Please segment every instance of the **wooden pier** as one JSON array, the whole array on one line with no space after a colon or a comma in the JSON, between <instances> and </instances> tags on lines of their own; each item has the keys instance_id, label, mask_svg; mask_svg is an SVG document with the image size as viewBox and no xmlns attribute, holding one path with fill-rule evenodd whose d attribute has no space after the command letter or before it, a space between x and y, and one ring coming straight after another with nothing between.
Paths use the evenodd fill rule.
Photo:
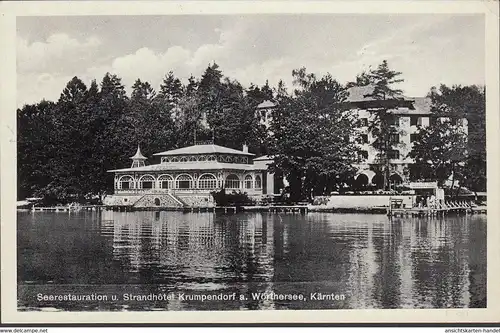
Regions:
<instances>
[{"instance_id":1,"label":"wooden pier","mask_svg":"<svg viewBox=\"0 0 500 333\"><path fill-rule=\"evenodd\" d=\"M79 206L77 205L73 206L69 205L67 206L55 206L49 207L33 206L31 209L32 212L67 212L88 211L97 211L105 207L102 205L87 205Z\"/></svg>"},{"instance_id":2,"label":"wooden pier","mask_svg":"<svg viewBox=\"0 0 500 333\"><path fill-rule=\"evenodd\" d=\"M214 212L229 214L234 214L242 211L253 212L261 212L284 213L297 213L304 214L308 212L308 207L304 205L281 205L279 206L227 206L205 207L143 207L139 208L130 206L110 206L105 208L112 210L124 212L139 211L149 211L153 210L156 211L160 210L167 211L180 211L186 213L193 212L191 213Z\"/></svg>"},{"instance_id":3,"label":"wooden pier","mask_svg":"<svg viewBox=\"0 0 500 333\"><path fill-rule=\"evenodd\" d=\"M486 206L476 206L466 202L448 202L441 205L437 205L433 207L401 207L400 203L395 200L392 200L387 211L387 215L391 217L394 216L442 216L452 214L462 215L473 214L485 214L487 210Z\"/></svg>"},{"instance_id":4,"label":"wooden pier","mask_svg":"<svg viewBox=\"0 0 500 333\"><path fill-rule=\"evenodd\" d=\"M283 205L279 206L244 206L242 207L244 211L258 211L263 212L284 213L299 213L304 214L308 212L308 207L305 205Z\"/></svg>"}]
</instances>

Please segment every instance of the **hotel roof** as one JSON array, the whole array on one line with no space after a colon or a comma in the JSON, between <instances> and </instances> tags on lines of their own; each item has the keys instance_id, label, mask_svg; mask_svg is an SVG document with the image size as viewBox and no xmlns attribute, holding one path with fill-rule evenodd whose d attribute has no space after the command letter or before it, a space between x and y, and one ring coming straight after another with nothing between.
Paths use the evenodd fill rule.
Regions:
<instances>
[{"instance_id":1,"label":"hotel roof","mask_svg":"<svg viewBox=\"0 0 500 333\"><path fill-rule=\"evenodd\" d=\"M354 86L347 89L348 94L347 101L348 102L358 102L373 101L377 100L374 97L370 96L373 92L375 87L371 84L364 86ZM403 95L399 95L396 97L401 98L407 100L408 98Z\"/></svg>"},{"instance_id":2,"label":"hotel roof","mask_svg":"<svg viewBox=\"0 0 500 333\"><path fill-rule=\"evenodd\" d=\"M268 100L266 100L264 101L257 106L257 109L270 108L272 108L276 106L277 105L273 102Z\"/></svg>"},{"instance_id":3,"label":"hotel roof","mask_svg":"<svg viewBox=\"0 0 500 333\"><path fill-rule=\"evenodd\" d=\"M176 171L199 170L262 170L266 167L260 167L253 164L225 163L214 161L208 162L189 162L167 163L155 164L141 167L129 168L118 169L112 170L108 170L108 172L157 172L162 171L169 172Z\"/></svg>"},{"instance_id":4,"label":"hotel roof","mask_svg":"<svg viewBox=\"0 0 500 333\"><path fill-rule=\"evenodd\" d=\"M392 111L392 113L397 114L431 114L431 106L432 102L430 98L426 97L417 97L413 98L402 95L397 96L397 97L409 102L413 102L411 107L400 107ZM371 96L366 96L373 93L374 87L373 85L367 85L365 86L355 86L348 89L348 96L346 101L352 103L375 101L377 100Z\"/></svg>"},{"instance_id":5,"label":"hotel roof","mask_svg":"<svg viewBox=\"0 0 500 333\"><path fill-rule=\"evenodd\" d=\"M232 154L239 155L254 156L254 154L221 146L213 144L206 144L202 145L194 145L182 148L176 149L154 154L154 155L159 156L183 155L204 154L210 154L214 153L223 154Z\"/></svg>"}]
</instances>

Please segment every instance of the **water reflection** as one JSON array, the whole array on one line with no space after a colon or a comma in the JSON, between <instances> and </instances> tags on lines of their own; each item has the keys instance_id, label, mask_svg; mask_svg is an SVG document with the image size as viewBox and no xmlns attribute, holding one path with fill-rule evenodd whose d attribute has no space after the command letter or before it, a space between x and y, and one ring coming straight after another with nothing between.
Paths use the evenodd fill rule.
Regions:
<instances>
[{"instance_id":1,"label":"water reflection","mask_svg":"<svg viewBox=\"0 0 500 333\"><path fill-rule=\"evenodd\" d=\"M42 306L32 297L36 292L79 286L112 293L130 292L131 288L138 293L179 292L207 292L244 295L248 299L214 303L188 302L176 299L165 302L143 302L131 304L95 305L86 309L188 309L268 309L363 308L427 308L486 307L486 220L484 216L453 217L428 219L410 218L390 220L382 215L330 214L312 213L307 215L255 213L251 214L219 215L208 213L152 212L125 213L104 211L73 214L48 213L34 214L18 213L18 258L19 304L21 308L37 309ZM266 299L252 300L252 293L272 293L281 294L301 294L309 296L313 293L345 295L345 300L293 301ZM76 305L55 302L50 306L68 310L81 309Z\"/></svg>"}]
</instances>

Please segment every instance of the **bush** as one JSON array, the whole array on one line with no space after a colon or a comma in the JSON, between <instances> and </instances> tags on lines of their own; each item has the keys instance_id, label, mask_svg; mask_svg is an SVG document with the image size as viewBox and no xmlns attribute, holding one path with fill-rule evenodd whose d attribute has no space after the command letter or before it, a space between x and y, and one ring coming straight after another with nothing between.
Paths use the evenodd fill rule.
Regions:
<instances>
[{"instance_id":1,"label":"bush","mask_svg":"<svg viewBox=\"0 0 500 333\"><path fill-rule=\"evenodd\" d=\"M221 189L223 190L211 192L211 196L212 195L217 206L238 206L249 205L253 205L256 203L252 199L248 197L247 193L239 191L238 192L234 191L229 194L225 192L225 189Z\"/></svg>"}]
</instances>

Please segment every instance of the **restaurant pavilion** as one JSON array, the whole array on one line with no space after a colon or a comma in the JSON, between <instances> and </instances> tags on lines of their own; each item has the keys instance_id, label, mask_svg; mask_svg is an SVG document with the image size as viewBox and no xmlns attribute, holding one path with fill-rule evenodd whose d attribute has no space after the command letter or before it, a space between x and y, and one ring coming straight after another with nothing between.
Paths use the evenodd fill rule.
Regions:
<instances>
[{"instance_id":1,"label":"restaurant pavilion","mask_svg":"<svg viewBox=\"0 0 500 333\"><path fill-rule=\"evenodd\" d=\"M161 162L157 164L146 165L146 158L138 147L135 155L131 157L132 163L130 168L117 169L107 171L114 173L114 194L105 198L104 204L108 206L127 206L135 208L145 208L214 207L214 202L211 192L225 189L226 193L237 192L247 193L250 198L257 199L274 194L274 176L267 170L272 160L265 156L254 159L254 154L248 152L248 148L245 144L241 151L221 146L211 143L204 143L153 154L159 157Z\"/></svg>"}]
</instances>

